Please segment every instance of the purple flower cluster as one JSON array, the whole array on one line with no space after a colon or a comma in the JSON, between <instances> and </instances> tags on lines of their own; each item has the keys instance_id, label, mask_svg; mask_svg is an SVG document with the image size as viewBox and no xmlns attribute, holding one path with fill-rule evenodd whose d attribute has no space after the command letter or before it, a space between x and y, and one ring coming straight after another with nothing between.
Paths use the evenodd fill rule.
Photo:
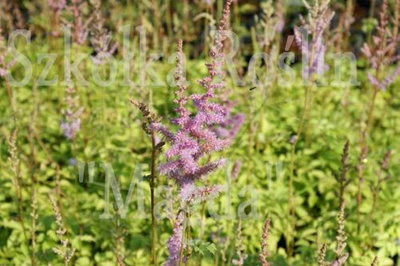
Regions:
<instances>
[{"instance_id":1,"label":"purple flower cluster","mask_svg":"<svg viewBox=\"0 0 400 266\"><path fill-rule=\"evenodd\" d=\"M71 84L66 89L66 94L65 99L67 108L64 111L64 118L61 123L61 128L65 137L71 140L75 139L76 135L80 130L81 122L80 116L84 108L78 108L77 101L79 100L75 94L75 90Z\"/></svg>"},{"instance_id":2,"label":"purple flower cluster","mask_svg":"<svg viewBox=\"0 0 400 266\"><path fill-rule=\"evenodd\" d=\"M373 41L371 45L364 43L363 47L361 48L361 52L367 57L371 66L375 70L375 74L369 73L367 74L368 80L374 87L382 90L386 90L386 88L392 84L397 76L400 75L400 65L391 73L389 73L385 76L381 77L380 74L383 66L388 65L394 63L400 59L399 55L392 56L394 50L395 52L398 40L392 38L388 38L387 34L387 30L389 22L387 14L388 10L388 4L386 0L383 3L379 19L379 25L377 29L377 35L373 37ZM397 25L393 26L397 28Z\"/></svg>"},{"instance_id":3,"label":"purple flower cluster","mask_svg":"<svg viewBox=\"0 0 400 266\"><path fill-rule=\"evenodd\" d=\"M88 34L89 30L89 26L92 20L92 16L84 22L84 15L82 11L84 6L86 2L82 0L71 0L71 5L66 7L67 10L71 13L72 13L73 19L73 23L71 23L65 20L63 20L64 24L65 24L73 29L73 39L76 44L81 45L86 41Z\"/></svg>"},{"instance_id":4,"label":"purple flower cluster","mask_svg":"<svg viewBox=\"0 0 400 266\"><path fill-rule=\"evenodd\" d=\"M14 61L8 62L6 60L7 54L8 56L8 51L4 38L2 34L2 30L0 27L0 77L5 77L7 74L7 70L11 68L14 63Z\"/></svg>"},{"instance_id":5,"label":"purple flower cluster","mask_svg":"<svg viewBox=\"0 0 400 266\"><path fill-rule=\"evenodd\" d=\"M172 236L170 238L168 242L169 260L163 265L168 266L174 266L178 265L180 257L180 253L183 244L182 243L183 226L184 220L184 212L180 211L177 216L174 224Z\"/></svg>"},{"instance_id":6,"label":"purple flower cluster","mask_svg":"<svg viewBox=\"0 0 400 266\"><path fill-rule=\"evenodd\" d=\"M100 64L104 63L104 60L108 58L115 52L117 48L117 44L110 46L111 34L105 29L104 24L104 20L103 15L101 11L101 0L92 0L91 3L94 7L93 18L93 22L91 23L90 30L91 36L90 41L97 55L92 57L92 61L96 64Z\"/></svg>"},{"instance_id":7,"label":"purple flower cluster","mask_svg":"<svg viewBox=\"0 0 400 266\"><path fill-rule=\"evenodd\" d=\"M178 89L176 93L177 97L174 101L177 106L175 110L178 116L170 121L179 128L174 134L165 126L160 123L152 123L149 128L162 134L171 145L165 154L167 162L160 166L160 172L175 180L179 188L179 195L182 205L190 204L194 201L205 199L220 192L220 186L197 187L195 184L196 180L203 179L222 165L225 160L205 161L204 157L229 146L232 137L237 132L242 116L228 116L233 104L221 105L214 100L217 98L216 91L224 88L225 84L221 81L224 73L222 68L224 63L223 42L226 37L223 32L229 19L230 7L232 0L227 0L215 40L215 44L210 53L212 62L206 65L208 72L208 76L200 80L200 84L206 91L202 94L186 95L187 83L183 74L183 43L179 41L178 46L177 65L175 78ZM175 222L172 235L168 242L169 258L165 265L174 266L179 263L181 251L185 248L182 240L184 212L180 210ZM190 99L195 109L194 115L190 112L187 106ZM231 125L228 123L236 123Z\"/></svg>"},{"instance_id":8,"label":"purple flower cluster","mask_svg":"<svg viewBox=\"0 0 400 266\"><path fill-rule=\"evenodd\" d=\"M225 117L223 121L217 124L217 126L213 129L219 138L233 140L234 138L237 134L243 124L245 120L245 115L240 113L235 115L232 114L232 108L236 105L235 102L228 99L225 99L221 104L224 109Z\"/></svg>"},{"instance_id":9,"label":"purple flower cluster","mask_svg":"<svg viewBox=\"0 0 400 266\"><path fill-rule=\"evenodd\" d=\"M302 28L295 27L294 31L296 43L300 46L303 58L303 67L302 76L304 80L307 80L315 74L320 75L324 73L327 69L327 65L325 63L325 59L326 47L323 40L324 31L329 27L330 22L334 16L334 12L331 11L328 4L321 4L317 1L312 8L306 1L303 1L309 11L308 22L301 15ZM307 39L307 34L311 34L311 42L309 43Z\"/></svg>"},{"instance_id":10,"label":"purple flower cluster","mask_svg":"<svg viewBox=\"0 0 400 266\"><path fill-rule=\"evenodd\" d=\"M181 200L186 201L197 193L195 186L195 181L205 177L223 164L225 160L219 160L213 161L203 164L200 161L204 156L227 147L230 143L230 138L220 138L215 132L213 126L222 124L226 125L226 109L219 104L210 100L216 97L215 90L224 88L224 83L215 80L223 76L222 66L224 61L223 46L224 35L218 34L215 47L211 51L212 63L206 65L208 69L209 75L198 82L207 90L204 94L194 94L189 97L184 95L187 88L186 81L183 76L182 63L183 57L182 46L182 42L179 43L178 48L176 82L178 87L176 103L177 107L175 110L178 115L177 118L172 119L172 123L179 127L175 134L171 132L163 125L159 123L155 123L151 125L153 129L163 134L166 139L171 142L171 147L165 154L167 159L166 163L160 166L160 172L175 180L179 187ZM228 18L230 1L228 1L228 5L225 11L219 28L220 32L224 29ZM192 116L186 106L191 99L196 110L196 114Z\"/></svg>"}]
</instances>

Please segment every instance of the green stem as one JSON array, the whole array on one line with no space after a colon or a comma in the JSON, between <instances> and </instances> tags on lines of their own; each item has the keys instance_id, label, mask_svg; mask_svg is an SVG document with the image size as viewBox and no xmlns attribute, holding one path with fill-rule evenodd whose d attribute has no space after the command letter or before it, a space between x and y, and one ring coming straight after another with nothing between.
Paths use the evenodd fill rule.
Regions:
<instances>
[{"instance_id":1,"label":"green stem","mask_svg":"<svg viewBox=\"0 0 400 266\"><path fill-rule=\"evenodd\" d=\"M205 207L206 205L204 200L202 203L201 213L201 217L200 234L200 239L203 239L205 231ZM198 257L197 265L201 266L201 262L202 258L200 254Z\"/></svg>"},{"instance_id":2,"label":"green stem","mask_svg":"<svg viewBox=\"0 0 400 266\"><path fill-rule=\"evenodd\" d=\"M291 227L292 231L290 232L291 236L288 247L288 256L291 257L293 252L293 247L292 247L294 239L295 227L295 212L294 195L293 182L294 178L295 156L296 146L298 141L301 136L302 131L304 126L304 120L305 120L308 108L310 95L310 86L306 86L305 101L304 99L303 111L301 119L295 138L297 138L293 142L291 146L291 164L288 194L288 202L290 218Z\"/></svg>"},{"instance_id":3,"label":"green stem","mask_svg":"<svg viewBox=\"0 0 400 266\"><path fill-rule=\"evenodd\" d=\"M151 166L151 179L150 183L151 199L151 213L152 233L152 252L151 257L152 255L152 260L153 265L157 265L156 248L156 237L157 239L156 230L156 223L154 213L155 200L154 198L155 180L155 176L156 150L156 146L154 133L152 133L151 136L152 147Z\"/></svg>"},{"instance_id":4,"label":"green stem","mask_svg":"<svg viewBox=\"0 0 400 266\"><path fill-rule=\"evenodd\" d=\"M189 206L188 206L186 214L187 223L186 230L186 238L187 243L186 248L186 266L189 266L190 264L190 259L189 261L190 255L190 241L191 237L190 222L190 210Z\"/></svg>"}]
</instances>

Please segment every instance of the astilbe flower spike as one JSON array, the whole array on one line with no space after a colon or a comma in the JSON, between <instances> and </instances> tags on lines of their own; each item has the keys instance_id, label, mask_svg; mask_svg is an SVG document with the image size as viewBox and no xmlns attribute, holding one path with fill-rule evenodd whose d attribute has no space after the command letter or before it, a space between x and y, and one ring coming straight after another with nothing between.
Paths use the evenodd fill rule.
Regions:
<instances>
[{"instance_id":1,"label":"astilbe flower spike","mask_svg":"<svg viewBox=\"0 0 400 266\"><path fill-rule=\"evenodd\" d=\"M373 37L373 41L371 45L364 43L361 51L367 58L375 74L369 73L367 74L368 80L373 87L384 90L393 83L395 79L400 73L400 65L391 73L390 72L385 76L381 75L383 66L397 62L400 58L400 55L392 55L398 42L397 37L393 38L392 34L388 29L389 24L388 11L388 5L387 0L384 0L382 6L379 16L379 25L377 29L377 34ZM398 28L400 26L395 22L393 26Z\"/></svg>"},{"instance_id":2,"label":"astilbe flower spike","mask_svg":"<svg viewBox=\"0 0 400 266\"><path fill-rule=\"evenodd\" d=\"M240 219L239 218L236 233L236 241L235 243L237 256L238 258L237 259L233 259L232 262L233 265L243 265L245 260L247 259L247 254L244 253L243 239L242 236L242 223Z\"/></svg>"},{"instance_id":3,"label":"astilbe flower spike","mask_svg":"<svg viewBox=\"0 0 400 266\"><path fill-rule=\"evenodd\" d=\"M101 11L101 0L91 0L91 4L94 8L93 17L93 21L90 25L90 41L96 53L96 56L92 57L93 62L97 64L101 64L106 59L110 57L116 50L117 46L118 45L114 44L110 47L111 35L105 28L104 25L104 20L103 15Z\"/></svg>"},{"instance_id":4,"label":"astilbe flower spike","mask_svg":"<svg viewBox=\"0 0 400 266\"><path fill-rule=\"evenodd\" d=\"M338 217L338 224L336 240L336 248L334 251L336 255L336 259L329 265L334 266L340 266L344 265L348 258L349 254L349 253L345 252L345 249L347 245L347 237L345 231L345 204L343 201L340 206Z\"/></svg>"},{"instance_id":5,"label":"astilbe flower spike","mask_svg":"<svg viewBox=\"0 0 400 266\"><path fill-rule=\"evenodd\" d=\"M2 28L0 28L0 78L2 78L6 76L7 74L7 70L9 70L11 68L15 61L13 61L7 62L6 59L9 54L8 48L7 48L5 40L3 35Z\"/></svg>"},{"instance_id":6,"label":"astilbe flower spike","mask_svg":"<svg viewBox=\"0 0 400 266\"><path fill-rule=\"evenodd\" d=\"M49 195L50 202L52 206L54 214L56 218L56 222L57 226L56 234L58 238L61 243L61 247L53 248L54 253L55 253L59 256L64 259L64 265L68 265L75 253L75 249L68 246L71 246L68 238L67 237L67 230L64 225L60 210L56 201L53 197L54 196Z\"/></svg>"},{"instance_id":7,"label":"astilbe flower spike","mask_svg":"<svg viewBox=\"0 0 400 266\"><path fill-rule=\"evenodd\" d=\"M262 266L269 266L267 259L269 255L268 250L268 245L267 240L268 242L269 232L270 221L271 220L267 219L264 224L262 233L261 246L261 251L259 255L259 258L261 262Z\"/></svg>"},{"instance_id":8,"label":"astilbe flower spike","mask_svg":"<svg viewBox=\"0 0 400 266\"><path fill-rule=\"evenodd\" d=\"M326 50L323 38L323 33L327 30L334 15L334 12L330 10L329 6L330 0L316 1L313 7L306 0L302 0L309 13L308 12L307 22L301 15L300 17L302 24L302 28L295 27L294 34L295 32L295 40L300 47L302 52L304 65L302 75L304 80L308 80L314 74L320 75L328 69L324 62ZM311 41L309 44L306 37L307 33L311 35Z\"/></svg>"},{"instance_id":9,"label":"astilbe flower spike","mask_svg":"<svg viewBox=\"0 0 400 266\"><path fill-rule=\"evenodd\" d=\"M262 11L260 16L255 16L255 29L258 34L257 39L261 48L267 53L272 48L272 43L276 36L281 33L284 27L283 8L282 4L282 0L275 1L270 0L261 3L261 7ZM276 1L275 6L273 5Z\"/></svg>"},{"instance_id":10,"label":"astilbe flower spike","mask_svg":"<svg viewBox=\"0 0 400 266\"><path fill-rule=\"evenodd\" d=\"M211 161L204 164L200 161L206 155L210 155L216 151L221 150L230 144L230 139L220 139L212 128L225 120L226 115L224 108L219 104L212 100L216 98L215 90L224 88L225 84L216 79L221 78L223 74L222 67L224 63L223 42L226 37L222 33L226 28L228 21L232 0L227 0L218 29L219 33L215 40L215 44L210 53L212 62L206 65L209 75L199 82L206 91L202 94L186 96L187 83L183 75L183 45L181 39L178 43L177 64L175 79L178 89L176 93L177 97L175 100L177 117L170 121L178 127L175 133L171 132L168 128L160 123L151 123L150 129L161 133L172 146L164 153L168 161L161 165L159 171L175 181L179 189L179 195L182 207L176 219L173 230L173 234L168 242L169 258L165 265L177 265L180 259L185 260L182 254L185 247L182 241L184 215L182 209L193 201L206 198L215 194L220 190L219 186L202 187L196 188L195 181L204 178L223 164L224 160ZM187 106L190 99L193 103L196 113L192 115Z\"/></svg>"},{"instance_id":11,"label":"astilbe flower spike","mask_svg":"<svg viewBox=\"0 0 400 266\"><path fill-rule=\"evenodd\" d=\"M78 108L78 96L74 94L76 92L72 84L69 84L66 89L66 97L65 95L66 108L64 111L64 118L61 123L61 128L65 137L70 140L75 139L76 135L80 130L81 122L80 116L83 112L83 108Z\"/></svg>"},{"instance_id":12,"label":"astilbe flower spike","mask_svg":"<svg viewBox=\"0 0 400 266\"><path fill-rule=\"evenodd\" d=\"M223 46L222 41L222 35L218 35L216 42L216 46L211 51L213 62L207 65L210 75L199 82L206 90L205 94L192 95L189 97L185 95L187 89L186 82L183 76L183 61L182 42L180 41L178 45L177 68L175 79L178 87L175 111L179 117L172 119L172 123L180 127L178 131L174 134L161 124L155 122L151 127L163 134L171 143L171 148L166 151L167 162L160 166L160 172L167 175L176 181L179 187L182 201L186 201L192 194L196 194L195 181L206 176L218 168L223 164L223 160L212 161L203 165L198 162L204 155L209 154L222 149L229 145L230 141L227 139L220 139L211 127L224 121L225 113L222 106L210 100L215 97L214 90L225 86L221 83L214 83L213 78L218 75L222 76L220 68L222 64L223 57L222 50ZM197 112L193 117L186 106L190 99L192 100ZM229 10L225 10L224 15L221 21L221 25L225 25ZM225 26L218 28L222 31ZM230 0L227 5L229 9Z\"/></svg>"},{"instance_id":13,"label":"astilbe flower spike","mask_svg":"<svg viewBox=\"0 0 400 266\"><path fill-rule=\"evenodd\" d=\"M180 258L181 250L185 248L184 245L186 245L182 242L184 218L184 213L183 211L179 211L174 224L173 228L173 232L168 242L168 246L169 256L168 261L163 265L168 266L176 266L178 263Z\"/></svg>"},{"instance_id":14,"label":"astilbe flower spike","mask_svg":"<svg viewBox=\"0 0 400 266\"><path fill-rule=\"evenodd\" d=\"M81 45L86 41L88 34L89 30L89 26L94 18L92 16L85 20L84 21L84 16L83 12L84 6L87 3L82 0L71 0L71 4L70 6L66 6L66 9L71 13L72 13L73 18L73 22L72 23L64 19L62 19L63 23L67 26L72 28L73 30L73 39L76 44Z\"/></svg>"}]
</instances>

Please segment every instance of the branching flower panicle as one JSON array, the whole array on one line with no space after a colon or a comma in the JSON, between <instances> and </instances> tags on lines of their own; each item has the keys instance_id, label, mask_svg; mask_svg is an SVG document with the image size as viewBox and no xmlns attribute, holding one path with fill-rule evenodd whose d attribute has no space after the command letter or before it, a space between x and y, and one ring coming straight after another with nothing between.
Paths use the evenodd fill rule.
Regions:
<instances>
[{"instance_id":1,"label":"branching flower panicle","mask_svg":"<svg viewBox=\"0 0 400 266\"><path fill-rule=\"evenodd\" d=\"M347 237L344 229L345 227L345 205L343 201L340 206L340 208L338 216L338 226L336 240L336 248L334 251L336 255L336 258L334 262L332 262L331 266L340 266L344 265L348 258L349 254L345 252L345 249L347 245Z\"/></svg>"},{"instance_id":2,"label":"branching flower panicle","mask_svg":"<svg viewBox=\"0 0 400 266\"><path fill-rule=\"evenodd\" d=\"M344 200L344 193L346 188L350 183L351 180L347 178L347 174L349 167L348 163L349 157L349 150L350 144L349 146L349 141L347 141L344 146L342 155L341 159L341 163L339 171L339 175L334 175L337 180L339 184L339 205L341 205Z\"/></svg>"},{"instance_id":3,"label":"branching flower panicle","mask_svg":"<svg viewBox=\"0 0 400 266\"><path fill-rule=\"evenodd\" d=\"M168 260L165 264L165 266L176 266L179 262L181 252L182 251L180 250L185 248L185 242L184 244L182 240L183 238L184 217L184 213L183 211L179 211L176 218L174 223L172 236L170 238L168 242L168 246L169 256Z\"/></svg>"},{"instance_id":4,"label":"branching flower panicle","mask_svg":"<svg viewBox=\"0 0 400 266\"><path fill-rule=\"evenodd\" d=\"M111 39L111 35L104 26L104 20L103 15L101 9L101 0L90 0L91 4L94 8L93 16L93 20L90 26L90 41L97 55L91 58L95 63L99 64L103 63L104 59L109 57L116 51L117 45L115 44L110 46Z\"/></svg>"},{"instance_id":5,"label":"branching flower panicle","mask_svg":"<svg viewBox=\"0 0 400 266\"><path fill-rule=\"evenodd\" d=\"M243 265L245 260L246 260L247 256L248 255L244 254L244 250L242 234L242 223L240 219L239 219L236 232L236 242L235 242L237 257L238 257L237 259L233 259L232 262L233 265Z\"/></svg>"},{"instance_id":6,"label":"branching flower panicle","mask_svg":"<svg viewBox=\"0 0 400 266\"><path fill-rule=\"evenodd\" d=\"M54 214L56 218L56 223L58 227L56 231L56 235L58 236L60 243L61 241L61 246L57 248L53 248L53 251L58 255L64 259L65 266L66 265L68 265L75 253L75 249L69 247L69 241L66 235L67 234L67 230L64 225L63 221L59 208L55 199L50 195L49 196L50 202L52 206Z\"/></svg>"},{"instance_id":7,"label":"branching flower panicle","mask_svg":"<svg viewBox=\"0 0 400 266\"><path fill-rule=\"evenodd\" d=\"M368 60L370 65L374 71L367 74L369 83L376 89L386 90L386 88L392 84L398 75L400 75L400 65L394 71L382 76L382 71L384 67L394 63L400 59L400 55L394 55L394 51L398 43L397 37L393 37L393 33L389 29L389 25L390 21L388 17L388 4L387 0L384 0L382 6L379 16L379 25L377 28L377 32L375 36L373 36L373 41L371 45L366 44L365 42L361 50ZM399 27L398 21L394 23L394 25L398 31Z\"/></svg>"},{"instance_id":8,"label":"branching flower panicle","mask_svg":"<svg viewBox=\"0 0 400 266\"><path fill-rule=\"evenodd\" d=\"M0 78L4 78L7 74L7 71L14 65L15 61L13 60L7 62L7 58L9 54L9 51L5 40L3 35L2 28L0 28Z\"/></svg>"},{"instance_id":9,"label":"branching flower panicle","mask_svg":"<svg viewBox=\"0 0 400 266\"><path fill-rule=\"evenodd\" d=\"M130 100L131 104L138 108L140 112L141 112L143 117L142 128L146 133L146 134L151 135L153 131L151 128L151 125L160 121L160 119L156 114L151 111L150 110L148 106L142 102L136 101L132 99Z\"/></svg>"},{"instance_id":10,"label":"branching flower panicle","mask_svg":"<svg viewBox=\"0 0 400 266\"><path fill-rule=\"evenodd\" d=\"M73 18L73 22L72 23L64 19L62 19L63 23L69 27L73 28L73 39L76 44L81 45L86 41L88 35L89 29L89 25L90 25L93 18L91 17L85 20L83 12L86 2L82 0L71 0L71 5L66 7L67 11L68 11L72 14Z\"/></svg>"},{"instance_id":11,"label":"branching flower panicle","mask_svg":"<svg viewBox=\"0 0 400 266\"><path fill-rule=\"evenodd\" d=\"M260 17L256 16L255 19L256 31L261 35L257 38L261 49L266 52L270 51L271 45L277 34L279 34L282 32L284 25L282 1L281 0L273 1L270 0L265 2L261 2L262 15ZM277 2L274 8L274 2Z\"/></svg>"},{"instance_id":12,"label":"branching flower panicle","mask_svg":"<svg viewBox=\"0 0 400 266\"><path fill-rule=\"evenodd\" d=\"M206 65L208 72L208 76L198 81L205 90L205 93L186 96L187 83L183 75L183 46L182 41L178 41L177 65L175 78L178 89L176 93L177 97L174 101L176 105L175 111L178 116L170 121L178 127L175 133L171 132L168 128L160 123L151 123L150 128L162 134L172 146L164 153L168 161L160 166L160 172L175 181L179 188L179 194L182 206L186 208L190 203L216 194L220 190L220 186L213 186L196 188L195 180L203 179L222 165L224 160L219 160L202 163L201 159L206 155L210 155L230 145L230 139L220 139L214 131L213 127L224 121L226 115L223 106L211 100L216 99L215 90L224 88L224 84L220 80L223 76L222 67L224 63L223 42L226 37L224 31L228 22L232 0L227 0L220 23L214 46L211 50L210 54L212 62ZM169 258L166 265L176 265L178 260L183 259L183 253L184 245L181 239L182 233L183 214L178 213L173 234L168 242ZM187 106L189 99L193 103L196 113L192 115Z\"/></svg>"},{"instance_id":13,"label":"branching flower panicle","mask_svg":"<svg viewBox=\"0 0 400 266\"><path fill-rule=\"evenodd\" d=\"M152 124L152 128L162 133L171 144L171 148L166 152L167 162L160 167L160 171L176 181L180 189L180 196L183 201L187 200L191 194L196 194L196 189L194 185L195 180L203 178L221 166L224 161L222 160L213 161L202 165L198 162L204 155L209 154L222 149L229 145L229 140L225 139L220 139L213 131L212 127L217 124L223 122L225 116L224 109L217 103L211 101L215 96L214 90L223 88L224 84L220 82L214 82L214 78L223 76L221 67L223 63L224 55L222 51L224 35L218 34L215 47L211 51L212 63L206 65L210 75L199 82L206 90L205 94L192 95L189 97L184 95L187 89L186 82L183 76L183 61L182 42L178 42L177 68L175 77L178 88L177 93L177 99L174 101L178 106L174 109L179 117L172 119L172 123L180 127L178 131L174 134L161 124L157 123ZM226 21L228 18L230 1L228 1L219 27L220 33L225 29ZM186 106L190 98L192 100L197 112L193 117Z\"/></svg>"},{"instance_id":14,"label":"branching flower panicle","mask_svg":"<svg viewBox=\"0 0 400 266\"><path fill-rule=\"evenodd\" d=\"M261 247L261 251L259 255L259 258L261 262L262 266L268 266L269 264L267 260L268 256L269 256L268 249L268 243L269 231L270 221L271 220L267 219L264 224L262 232Z\"/></svg>"},{"instance_id":15,"label":"branching flower panicle","mask_svg":"<svg viewBox=\"0 0 400 266\"><path fill-rule=\"evenodd\" d=\"M65 94L66 92L65 98L66 108L64 111L64 118L61 123L61 128L65 137L70 140L75 139L76 135L80 131L81 121L80 117L83 111L83 107L79 107L78 101L80 101L72 84L71 83L66 87Z\"/></svg>"},{"instance_id":16,"label":"branching flower panicle","mask_svg":"<svg viewBox=\"0 0 400 266\"><path fill-rule=\"evenodd\" d=\"M330 0L316 1L312 7L306 0L302 0L309 13L306 21L301 15L300 17L302 24L302 28L295 27L294 34L295 32L295 38L297 43L301 48L304 63L302 75L303 79L307 80L315 74L320 75L327 70L327 66L325 64L325 59L326 47L323 38L324 32L327 30L334 15L334 12L329 8ZM311 34L311 42L308 44L307 38L307 34Z\"/></svg>"}]
</instances>

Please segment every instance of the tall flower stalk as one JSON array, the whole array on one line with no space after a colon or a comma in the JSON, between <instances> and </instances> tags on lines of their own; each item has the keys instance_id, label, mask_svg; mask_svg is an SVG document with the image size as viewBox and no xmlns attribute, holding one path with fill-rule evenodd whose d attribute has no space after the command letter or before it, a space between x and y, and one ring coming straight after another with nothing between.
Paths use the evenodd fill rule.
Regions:
<instances>
[{"instance_id":1,"label":"tall flower stalk","mask_svg":"<svg viewBox=\"0 0 400 266\"><path fill-rule=\"evenodd\" d=\"M237 259L233 259L232 262L233 265L243 265L245 260L246 260L247 256L244 252L243 240L242 235L242 223L240 219L238 221L236 232L236 238L235 243L236 249Z\"/></svg>"},{"instance_id":2,"label":"tall flower stalk","mask_svg":"<svg viewBox=\"0 0 400 266\"><path fill-rule=\"evenodd\" d=\"M345 252L345 249L347 245L347 238L345 230L345 204L343 201L340 205L340 207L338 217L338 224L336 240L336 248L334 251L336 255L336 259L329 265L334 266L340 266L345 265L349 255L349 253Z\"/></svg>"},{"instance_id":3,"label":"tall flower stalk","mask_svg":"<svg viewBox=\"0 0 400 266\"><path fill-rule=\"evenodd\" d=\"M90 41L96 53L96 56L92 57L95 63L102 63L104 59L109 57L116 51L117 45L115 44L110 47L111 38L111 34L105 29L104 24L104 20L103 15L101 9L101 0L91 0L91 4L94 8L93 15L93 20L89 27L90 33Z\"/></svg>"},{"instance_id":4,"label":"tall flower stalk","mask_svg":"<svg viewBox=\"0 0 400 266\"><path fill-rule=\"evenodd\" d=\"M368 148L364 147L361 152L361 153L359 157L358 164L356 168L358 177L357 196L357 224L358 230L360 230L361 224L361 213L362 193L362 186L364 182L364 170L368 152Z\"/></svg>"},{"instance_id":5,"label":"tall flower stalk","mask_svg":"<svg viewBox=\"0 0 400 266\"><path fill-rule=\"evenodd\" d=\"M36 239L37 221L38 217L37 210L37 193L36 189L33 184L32 190L31 203L31 252L31 262L33 266L37 266L36 249Z\"/></svg>"},{"instance_id":6,"label":"tall flower stalk","mask_svg":"<svg viewBox=\"0 0 400 266\"><path fill-rule=\"evenodd\" d=\"M56 218L56 222L57 226L56 234L59 239L61 246L57 247L58 248L53 248L53 251L64 260L64 264L65 266L69 265L69 264L75 253L75 249L71 247L70 248L70 243L68 238L66 234L67 234L67 230L64 225L60 210L56 201L50 194L49 196L50 202L52 206L54 214Z\"/></svg>"},{"instance_id":7,"label":"tall flower stalk","mask_svg":"<svg viewBox=\"0 0 400 266\"><path fill-rule=\"evenodd\" d=\"M268 245L267 240L268 242L269 232L270 221L271 220L267 219L264 224L262 233L261 246L261 251L259 255L259 258L261 262L262 266L269 266L269 264L267 260L269 255L268 250Z\"/></svg>"},{"instance_id":8,"label":"tall flower stalk","mask_svg":"<svg viewBox=\"0 0 400 266\"><path fill-rule=\"evenodd\" d=\"M339 185L339 206L341 206L344 201L344 196L345 190L350 183L351 180L347 178L347 174L349 166L348 164L349 156L349 141L347 141L343 149L343 151L341 159L341 165L339 171L340 172L337 176L336 174L335 177Z\"/></svg>"},{"instance_id":9,"label":"tall flower stalk","mask_svg":"<svg viewBox=\"0 0 400 266\"><path fill-rule=\"evenodd\" d=\"M369 233L371 242L371 246L373 246L373 239L372 235L373 225L373 220L376 214L375 215L377 204L378 204L379 194L381 190L381 185L382 187L383 183L390 179L391 177L388 173L389 166L390 160L392 153L393 152L390 151L386 152L380 164L380 168L378 172L376 170L377 180L371 187L372 197L372 207L369 214Z\"/></svg>"},{"instance_id":10,"label":"tall flower stalk","mask_svg":"<svg viewBox=\"0 0 400 266\"><path fill-rule=\"evenodd\" d=\"M18 131L16 126L12 131L9 140L9 151L10 155L9 160L11 168L13 175L13 183L17 200L17 206L18 220L21 226L22 231L26 242L27 241L27 237L24 219L23 214L23 203L21 187L21 182L20 165L19 154L17 146L17 133Z\"/></svg>"},{"instance_id":11,"label":"tall flower stalk","mask_svg":"<svg viewBox=\"0 0 400 266\"><path fill-rule=\"evenodd\" d=\"M312 7L306 0L302 0L309 13L307 22L303 17L300 17L302 24L302 29L295 27L295 39L297 43L301 48L303 59L302 77L305 82L305 96L301 119L295 135L290 139L291 149L291 167L288 192L288 200L291 228L290 236L288 247L288 256L291 257L293 252L295 227L295 210L293 186L296 146L302 134L305 121L309 124L311 108L311 91L317 75L321 75L326 69L324 61L325 57L326 49L323 38L323 34L327 29L334 14L329 8L330 0L319 1L319 0L316 1ZM311 42L307 42L307 34L311 35ZM309 131L308 124L307 126L307 132Z\"/></svg>"},{"instance_id":12,"label":"tall flower stalk","mask_svg":"<svg viewBox=\"0 0 400 266\"><path fill-rule=\"evenodd\" d=\"M159 118L149 110L149 109L144 103L138 102L131 100L131 103L139 109L143 115L143 119L142 128L151 139L152 150L151 157L151 177L150 181L151 203L151 213L152 235L152 242L151 261L153 265L157 265L156 248L156 242L157 238L156 231L156 222L154 214L155 200L154 192L155 188L156 172L156 167L157 151L161 150L161 149L164 144L163 142L156 143L155 132L151 129L151 125L158 122Z\"/></svg>"},{"instance_id":13,"label":"tall flower stalk","mask_svg":"<svg viewBox=\"0 0 400 266\"><path fill-rule=\"evenodd\" d=\"M368 139L374 123L374 115L375 107L379 92L384 90L393 83L395 79L400 73L400 66L397 66L395 70L384 75L385 71L385 67L398 61L400 57L395 55L394 55L398 41L397 34L399 27L399 22L394 21L394 34L388 34L389 21L388 14L388 4L387 0L384 0L382 6L379 16L379 25L377 29L377 34L373 36L371 44L365 43L361 49L362 53L366 56L373 71L367 74L368 80L372 88L372 98L369 104L367 115L367 119L365 127L361 129L361 137L360 141L361 147L360 160L365 160L368 155ZM358 167L359 182L358 193L358 211L362 201L362 196L361 192L362 188L362 183L363 167L360 162L361 167ZM400 4L396 1L397 8L399 8ZM360 217L360 210L358 212L358 217Z\"/></svg>"},{"instance_id":14,"label":"tall flower stalk","mask_svg":"<svg viewBox=\"0 0 400 266\"><path fill-rule=\"evenodd\" d=\"M226 118L225 109L219 104L215 102L216 90L224 89L225 85L221 80L224 72L222 68L224 63L223 42L226 37L224 33L229 19L231 0L227 0L220 23L214 46L210 51L211 63L206 64L208 71L208 76L199 81L200 85L205 89L205 93L186 96L187 87L185 78L183 76L183 45L181 40L178 44L176 82L178 89L176 93L177 97L175 100L177 117L170 121L178 127L175 133L171 132L167 127L160 123L151 123L151 128L162 134L171 145L165 154L167 162L161 165L159 171L174 180L178 187L181 206L174 226L173 233L168 243L169 258L165 265L174 265L181 264L189 258L183 256L185 250L189 246L183 242L183 221L190 216L188 207L192 202L205 199L219 192L220 186L208 186L197 187L195 184L197 180L203 180L208 175L223 165L224 160L207 160L204 164L202 160L206 155L210 158L212 154L225 148L230 144L230 139L221 139L214 131L213 127L224 122ZM192 115L187 106L190 99L193 104L196 112Z\"/></svg>"},{"instance_id":15,"label":"tall flower stalk","mask_svg":"<svg viewBox=\"0 0 400 266\"><path fill-rule=\"evenodd\" d=\"M66 88L65 93L66 93L65 97L65 101L66 107L64 110L64 118L61 123L61 128L65 137L70 140L74 140L77 134L80 130L81 124L81 119L80 117L84 109L80 107L78 103L79 99L74 88L72 84L68 84Z\"/></svg>"},{"instance_id":16,"label":"tall flower stalk","mask_svg":"<svg viewBox=\"0 0 400 266\"><path fill-rule=\"evenodd\" d=\"M373 89L372 96L368 111L368 117L366 125L362 132L362 137L361 141L362 147L365 147L367 139L374 121L374 111L377 98L379 91L384 90L393 83L395 79L400 73L400 65L393 72L389 72L385 76L383 73L385 66L389 65L399 60L399 57L392 55L394 47L397 45L397 40L392 38L388 34L389 21L388 14L388 5L387 0L384 0L382 6L379 16L379 25L377 29L377 34L373 37L373 41L371 45L365 43L360 51L366 56L373 71L368 73L368 80ZM396 23L395 27L399 27L398 23Z\"/></svg>"}]
</instances>

